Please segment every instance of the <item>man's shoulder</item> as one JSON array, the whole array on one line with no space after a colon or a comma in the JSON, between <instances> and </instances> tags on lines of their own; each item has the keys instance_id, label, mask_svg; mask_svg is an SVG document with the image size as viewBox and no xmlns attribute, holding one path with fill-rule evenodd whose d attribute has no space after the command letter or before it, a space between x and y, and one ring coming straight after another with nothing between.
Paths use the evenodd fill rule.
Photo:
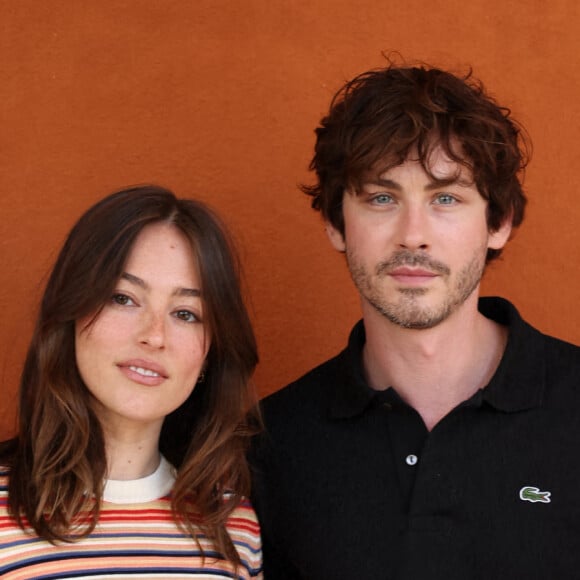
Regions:
<instances>
[{"instance_id":1,"label":"man's shoulder","mask_svg":"<svg viewBox=\"0 0 580 580\"><path fill-rule=\"evenodd\" d=\"M580 387L580 346L574 344L551 336L544 335L544 345L547 378L551 381L557 378L562 381L575 387Z\"/></svg>"},{"instance_id":2,"label":"man's shoulder","mask_svg":"<svg viewBox=\"0 0 580 580\"><path fill-rule=\"evenodd\" d=\"M306 399L314 399L325 391L328 386L335 382L342 372L344 351L313 368L300 377L264 399L263 403L266 408L274 408L294 402L302 402Z\"/></svg>"},{"instance_id":3,"label":"man's shoulder","mask_svg":"<svg viewBox=\"0 0 580 580\"><path fill-rule=\"evenodd\" d=\"M515 306L505 299L496 297L485 297L479 299L479 309L487 317L509 328L510 336L507 349L513 351L512 364L529 364L539 368L537 364L546 364L548 370L568 370L577 369L580 364L580 346L546 334L541 330L533 326L529 322L522 318Z\"/></svg>"},{"instance_id":4,"label":"man's shoulder","mask_svg":"<svg viewBox=\"0 0 580 580\"><path fill-rule=\"evenodd\" d=\"M510 380L526 384L530 389L534 384L541 388L542 396L545 406L560 410L568 408L577 410L580 403L580 346L574 344L544 333L524 322L523 332L519 335L519 343L512 354L510 368ZM517 387L512 383L512 389Z\"/></svg>"},{"instance_id":5,"label":"man's shoulder","mask_svg":"<svg viewBox=\"0 0 580 580\"><path fill-rule=\"evenodd\" d=\"M565 369L578 368L580 365L580 346L551 335L545 333L541 330L533 326L528 323L524 322L524 324L529 330L523 335L532 345L540 344L548 367L552 367Z\"/></svg>"},{"instance_id":6,"label":"man's shoulder","mask_svg":"<svg viewBox=\"0 0 580 580\"><path fill-rule=\"evenodd\" d=\"M280 421L283 417L291 417L304 416L310 413L319 413L321 409L326 407L330 395L334 390L337 382L344 374L344 361L345 351L315 367L299 378L276 392L268 396L261 401L261 408L267 423Z\"/></svg>"},{"instance_id":7,"label":"man's shoulder","mask_svg":"<svg viewBox=\"0 0 580 580\"><path fill-rule=\"evenodd\" d=\"M563 340L559 338L547 335L544 335L548 351L556 356L564 357L577 364L580 364L580 346Z\"/></svg>"}]
</instances>

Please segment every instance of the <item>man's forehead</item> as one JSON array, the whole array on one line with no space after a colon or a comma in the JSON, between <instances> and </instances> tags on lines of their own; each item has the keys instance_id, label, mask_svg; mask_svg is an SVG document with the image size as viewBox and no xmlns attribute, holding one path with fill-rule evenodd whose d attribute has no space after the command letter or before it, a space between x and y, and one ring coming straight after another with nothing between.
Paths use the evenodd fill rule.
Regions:
<instances>
[{"instance_id":1,"label":"man's forehead","mask_svg":"<svg viewBox=\"0 0 580 580\"><path fill-rule=\"evenodd\" d=\"M436 144L426 149L423 160L419 154L416 148L412 149L403 161L392 156L387 156L379 161L362 176L362 181L367 183L393 180L403 166L416 165L427 174L430 179L434 181L448 183L455 182L462 185L473 185L473 174L470 163L458 142L450 143L453 151L449 152L440 144Z\"/></svg>"}]
</instances>

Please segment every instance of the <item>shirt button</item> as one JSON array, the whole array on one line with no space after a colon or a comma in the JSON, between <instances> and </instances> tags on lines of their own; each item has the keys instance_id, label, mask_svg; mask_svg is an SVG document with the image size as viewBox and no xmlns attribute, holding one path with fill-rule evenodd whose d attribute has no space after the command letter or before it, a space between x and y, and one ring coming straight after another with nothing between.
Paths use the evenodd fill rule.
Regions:
<instances>
[{"instance_id":1,"label":"shirt button","mask_svg":"<svg viewBox=\"0 0 580 580\"><path fill-rule=\"evenodd\" d=\"M416 455L412 454L411 454L407 456L405 460L407 464L407 465L412 466L416 465L418 461L418 457Z\"/></svg>"}]
</instances>

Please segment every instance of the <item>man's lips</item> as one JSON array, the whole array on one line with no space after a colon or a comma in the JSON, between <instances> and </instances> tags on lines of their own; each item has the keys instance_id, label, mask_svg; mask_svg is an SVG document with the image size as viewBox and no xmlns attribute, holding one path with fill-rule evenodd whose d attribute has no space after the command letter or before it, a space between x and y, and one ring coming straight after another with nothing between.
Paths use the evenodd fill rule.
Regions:
<instances>
[{"instance_id":1,"label":"man's lips","mask_svg":"<svg viewBox=\"0 0 580 580\"><path fill-rule=\"evenodd\" d=\"M430 270L420 268L398 267L388 272L388 275L400 283L407 284L422 284L430 281L439 276L440 275Z\"/></svg>"},{"instance_id":2,"label":"man's lips","mask_svg":"<svg viewBox=\"0 0 580 580\"><path fill-rule=\"evenodd\" d=\"M438 274L430 270L418 268L403 267L399 267L390 271L388 275L395 276L399 276L422 277L434 277L438 275Z\"/></svg>"},{"instance_id":3,"label":"man's lips","mask_svg":"<svg viewBox=\"0 0 580 580\"><path fill-rule=\"evenodd\" d=\"M162 383L168 376L166 369L162 366L154 362L141 359L130 359L117 364L118 368L129 378L134 381L142 384L154 386Z\"/></svg>"},{"instance_id":4,"label":"man's lips","mask_svg":"<svg viewBox=\"0 0 580 580\"><path fill-rule=\"evenodd\" d=\"M387 275L397 279L402 278L416 281L420 279L427 281L440 276L449 276L451 272L447 265L423 253L416 253L406 250L402 250L395 253L388 259L380 263L375 271L378 276L383 276Z\"/></svg>"}]
</instances>

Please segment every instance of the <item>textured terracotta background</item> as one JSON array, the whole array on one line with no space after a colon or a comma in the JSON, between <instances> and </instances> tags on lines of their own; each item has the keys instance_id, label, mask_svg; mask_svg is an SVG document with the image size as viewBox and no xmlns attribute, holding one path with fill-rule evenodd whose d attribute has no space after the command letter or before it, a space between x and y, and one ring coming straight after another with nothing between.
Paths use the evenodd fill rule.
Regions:
<instances>
[{"instance_id":1,"label":"textured terracotta background","mask_svg":"<svg viewBox=\"0 0 580 580\"><path fill-rule=\"evenodd\" d=\"M580 254L579 132L580 128L579 4L574 0L531 1L463 0L432 1L336 0L102 0L98 2L82 0L0 0L0 384L1 390L0 437L13 431L16 383L45 276L67 231L83 210L110 191L129 184L155 182L207 201L222 213L240 241L261 355L256 381L262 394L269 393L343 347L351 324L358 318L358 303L341 258L327 245L321 222L295 185L306 180L315 127L336 88L358 72L383 65L382 51L398 50L405 56L462 71L470 64L500 101L509 105L528 128L536 149L526 180L530 201L528 218L505 253L505 258L488 272L483 292L503 295L515 301L526 318L547 332L580 344L579 270Z\"/></svg>"}]
</instances>

